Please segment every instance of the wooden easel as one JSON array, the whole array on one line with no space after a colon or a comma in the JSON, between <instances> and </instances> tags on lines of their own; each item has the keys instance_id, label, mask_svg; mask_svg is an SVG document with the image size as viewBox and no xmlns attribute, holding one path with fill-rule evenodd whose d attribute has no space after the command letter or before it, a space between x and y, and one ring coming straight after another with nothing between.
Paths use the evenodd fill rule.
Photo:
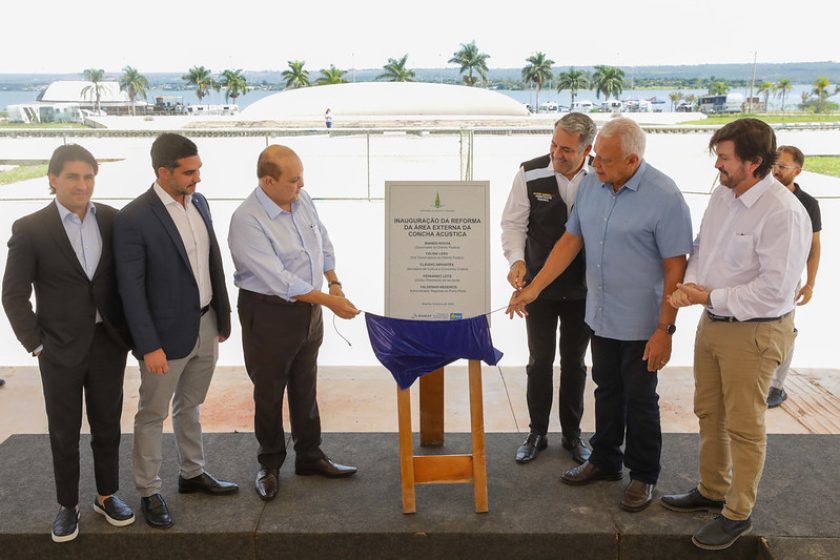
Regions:
<instances>
[{"instance_id":1,"label":"wooden easel","mask_svg":"<svg viewBox=\"0 0 840 560\"><path fill-rule=\"evenodd\" d=\"M477 360L469 360L469 384L472 449L472 454L422 456L413 454L410 390L398 390L398 406L401 480L403 513L415 513L415 485L420 484L451 484L474 483L475 513L487 513L488 505L481 369L481 363ZM443 368L420 378L420 409L421 445L443 445Z\"/></svg>"}]
</instances>

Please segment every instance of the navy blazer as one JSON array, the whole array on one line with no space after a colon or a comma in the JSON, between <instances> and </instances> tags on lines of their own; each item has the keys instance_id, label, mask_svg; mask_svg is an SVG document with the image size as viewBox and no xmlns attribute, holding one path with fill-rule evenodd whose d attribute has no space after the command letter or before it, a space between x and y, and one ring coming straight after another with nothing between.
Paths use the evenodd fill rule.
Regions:
<instances>
[{"instance_id":1,"label":"navy blazer","mask_svg":"<svg viewBox=\"0 0 840 560\"><path fill-rule=\"evenodd\" d=\"M96 203L96 218L102 241L102 253L93 278L88 278L69 240L56 205L53 201L43 209L19 219L13 224L2 290L2 302L14 332L27 351L32 352L43 343L44 349L43 358L67 366L75 366L88 355L94 335L97 309L110 337L118 348L128 351L129 339L117 286L112 250L112 233L116 210L108 205ZM30 299L34 285L37 310L33 310Z\"/></svg>"},{"instance_id":2,"label":"navy blazer","mask_svg":"<svg viewBox=\"0 0 840 560\"><path fill-rule=\"evenodd\" d=\"M134 344L134 354L139 359L149 352L162 348L168 359L184 358L193 350L198 336L201 313L198 286L189 262L183 242L175 224L154 189L152 187L123 208L116 217L114 231L114 246L119 289ZM202 194L194 193L191 200L204 220L210 241L209 268L213 296L210 304L216 313L219 334L228 338L231 328L231 311L219 247L213 227L207 200Z\"/></svg>"}]
</instances>

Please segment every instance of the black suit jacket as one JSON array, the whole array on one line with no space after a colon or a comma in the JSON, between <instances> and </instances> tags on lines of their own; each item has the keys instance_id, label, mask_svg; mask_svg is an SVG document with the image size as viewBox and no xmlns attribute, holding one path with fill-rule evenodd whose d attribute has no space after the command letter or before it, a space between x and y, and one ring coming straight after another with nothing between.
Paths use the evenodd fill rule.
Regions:
<instances>
[{"instance_id":1,"label":"black suit jacket","mask_svg":"<svg viewBox=\"0 0 840 560\"><path fill-rule=\"evenodd\" d=\"M135 356L141 360L145 354L162 347L168 359L183 358L191 352L197 340L201 314L198 286L182 240L175 224L154 189L150 189L120 210L115 222L114 242L119 288L133 340ZM227 292L220 250L214 231L207 201L200 193L194 193L191 200L202 217L207 228L210 242L209 269L213 294L211 304L216 313L219 335L229 337L231 326L231 310Z\"/></svg>"},{"instance_id":2,"label":"black suit jacket","mask_svg":"<svg viewBox=\"0 0 840 560\"><path fill-rule=\"evenodd\" d=\"M113 254L113 228L116 210L108 205L95 203L96 218L102 239L102 253L93 279L89 280L73 249L63 225L55 201L41 210L17 220L13 225L2 288L2 303L15 334L27 351L31 352L43 345L43 359L71 367L81 362L88 353L94 335L96 311L100 312L104 325L115 344L127 351L130 343L120 298L118 294ZM35 289L36 307L34 311L30 301L33 284Z\"/></svg>"}]
</instances>

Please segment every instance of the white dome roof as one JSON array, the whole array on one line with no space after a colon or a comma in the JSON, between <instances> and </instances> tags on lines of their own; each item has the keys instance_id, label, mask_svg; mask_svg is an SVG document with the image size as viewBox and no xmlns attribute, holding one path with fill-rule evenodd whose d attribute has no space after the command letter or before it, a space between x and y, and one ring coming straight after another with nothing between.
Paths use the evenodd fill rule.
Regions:
<instances>
[{"instance_id":1,"label":"white dome roof","mask_svg":"<svg viewBox=\"0 0 840 560\"><path fill-rule=\"evenodd\" d=\"M529 112L522 104L507 96L488 89L454 85L412 82L361 82L355 83L316 86L287 90L264 98L246 107L240 114L240 118L251 120L273 120L298 117L322 117L328 107L333 115L364 115L368 116L395 115L468 115L527 116Z\"/></svg>"}]
</instances>

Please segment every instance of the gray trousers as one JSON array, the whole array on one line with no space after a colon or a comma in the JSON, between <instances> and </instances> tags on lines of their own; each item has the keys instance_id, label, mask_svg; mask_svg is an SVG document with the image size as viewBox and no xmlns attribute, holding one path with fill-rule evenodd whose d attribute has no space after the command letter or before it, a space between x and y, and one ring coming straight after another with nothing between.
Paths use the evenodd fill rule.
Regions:
<instances>
[{"instance_id":1,"label":"gray trousers","mask_svg":"<svg viewBox=\"0 0 840 560\"><path fill-rule=\"evenodd\" d=\"M168 373L164 375L154 375L147 370L144 362L140 361L141 382L138 407L134 423L134 437L133 460L135 484L140 497L147 497L160 492L162 482L159 474L162 462L162 440L163 424L172 403L172 423L177 445L180 473L183 478L191 478L202 474L205 465L199 407L205 400L218 357L218 332L215 311L211 309L201 317L198 339L191 353L185 357L168 361Z\"/></svg>"}]
</instances>

